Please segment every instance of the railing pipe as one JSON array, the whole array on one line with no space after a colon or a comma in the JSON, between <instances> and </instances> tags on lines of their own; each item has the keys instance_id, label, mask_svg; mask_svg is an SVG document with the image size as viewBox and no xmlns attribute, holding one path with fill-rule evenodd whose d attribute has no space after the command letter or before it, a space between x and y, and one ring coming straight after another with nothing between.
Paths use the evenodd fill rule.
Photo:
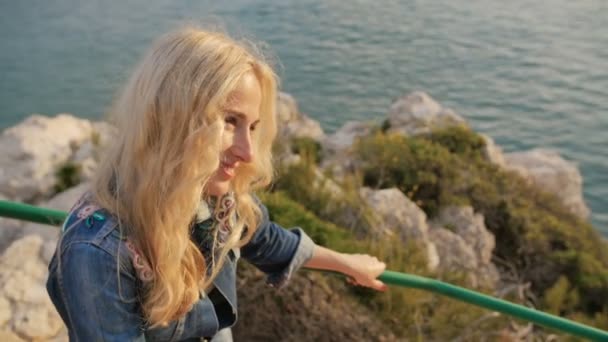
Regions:
<instances>
[{"instance_id":1,"label":"railing pipe","mask_svg":"<svg viewBox=\"0 0 608 342\"><path fill-rule=\"evenodd\" d=\"M562 331L566 333L596 341L608 341L608 332L589 326L520 305L447 283L432 279L414 275L401 273L387 270L380 275L379 279L387 284L424 290L440 294L478 306L506 314L547 327ZM32 205L0 200L0 216L52 225L60 225L68 214L66 212L50 209L37 207Z\"/></svg>"},{"instance_id":2,"label":"railing pipe","mask_svg":"<svg viewBox=\"0 0 608 342\"><path fill-rule=\"evenodd\" d=\"M39 207L27 204L3 200L0 200L0 216L39 223L51 225L61 225L68 213L62 211Z\"/></svg>"},{"instance_id":3,"label":"railing pipe","mask_svg":"<svg viewBox=\"0 0 608 342\"><path fill-rule=\"evenodd\" d=\"M510 302L437 280L418 276L391 271L385 271L380 275L379 279L387 284L407 287L425 290L440 294L485 308L503 313L547 327L562 331L574 335L596 341L608 341L608 332L560 317Z\"/></svg>"}]
</instances>

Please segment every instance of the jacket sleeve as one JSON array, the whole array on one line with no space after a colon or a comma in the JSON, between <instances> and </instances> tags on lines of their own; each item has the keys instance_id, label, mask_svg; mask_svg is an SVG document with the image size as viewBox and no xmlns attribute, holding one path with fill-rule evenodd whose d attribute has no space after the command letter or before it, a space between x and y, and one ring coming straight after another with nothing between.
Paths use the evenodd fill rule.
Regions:
<instances>
[{"instance_id":1,"label":"jacket sleeve","mask_svg":"<svg viewBox=\"0 0 608 342\"><path fill-rule=\"evenodd\" d=\"M262 211L262 218L259 226L249 242L241 248L241 256L246 260L268 275L267 282L270 286L279 288L286 285L294 272L307 262L312 257L315 244L301 228L296 228L287 230L275 223L270 221L267 208L258 201L259 206Z\"/></svg>"},{"instance_id":2,"label":"jacket sleeve","mask_svg":"<svg viewBox=\"0 0 608 342\"><path fill-rule=\"evenodd\" d=\"M117 272L118 265L116 258L97 246L84 242L74 242L67 246L58 263L59 270L58 274L61 294L67 315L70 341L134 341L141 342L145 341L143 323L136 294L135 277L123 271Z\"/></svg>"}]
</instances>

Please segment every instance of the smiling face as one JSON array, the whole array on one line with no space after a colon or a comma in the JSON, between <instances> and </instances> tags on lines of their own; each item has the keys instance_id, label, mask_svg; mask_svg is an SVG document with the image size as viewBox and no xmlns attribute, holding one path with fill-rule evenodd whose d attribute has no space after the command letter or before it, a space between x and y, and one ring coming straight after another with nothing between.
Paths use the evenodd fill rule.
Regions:
<instances>
[{"instance_id":1,"label":"smiling face","mask_svg":"<svg viewBox=\"0 0 608 342\"><path fill-rule=\"evenodd\" d=\"M224 130L222 136L222 143L219 168L214 172L207 185L207 194L214 196L220 196L230 191L231 182L242 163L251 163L255 157L254 152L255 130L260 120L260 107L262 99L262 91L256 75L251 71L244 74L239 81L235 89L231 93L223 110L224 114Z\"/></svg>"}]
</instances>

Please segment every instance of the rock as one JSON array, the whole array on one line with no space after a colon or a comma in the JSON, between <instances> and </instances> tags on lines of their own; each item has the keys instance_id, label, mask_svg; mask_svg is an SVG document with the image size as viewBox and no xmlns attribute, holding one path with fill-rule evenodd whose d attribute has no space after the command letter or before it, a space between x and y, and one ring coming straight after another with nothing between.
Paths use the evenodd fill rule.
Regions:
<instances>
[{"instance_id":1,"label":"rock","mask_svg":"<svg viewBox=\"0 0 608 342\"><path fill-rule=\"evenodd\" d=\"M376 226L378 230L377 233L387 235L396 235L405 243L412 240L421 242L425 247L427 254L427 266L430 270L434 270L439 263L440 257L435 246L428 238L428 226L426 220L426 214L408 198L397 188L374 190L367 188L362 188L360 191L361 196L375 213L379 221Z\"/></svg>"},{"instance_id":2,"label":"rock","mask_svg":"<svg viewBox=\"0 0 608 342\"><path fill-rule=\"evenodd\" d=\"M91 181L97 168L98 163L95 157L97 155L95 145L90 141L85 141L73 155L69 161L74 164L79 166L79 173L80 181Z\"/></svg>"},{"instance_id":3,"label":"rock","mask_svg":"<svg viewBox=\"0 0 608 342\"><path fill-rule=\"evenodd\" d=\"M498 286L501 277L497 267L494 263L487 263L489 264L482 265L478 268L477 273L478 280L481 285L488 287L495 290Z\"/></svg>"},{"instance_id":4,"label":"rock","mask_svg":"<svg viewBox=\"0 0 608 342\"><path fill-rule=\"evenodd\" d=\"M58 334L63 326L63 322L56 311L49 298L45 305L35 304L17 303L13 318L13 325L16 332L22 336L25 336L32 340L44 338L45 339L50 338Z\"/></svg>"},{"instance_id":5,"label":"rock","mask_svg":"<svg viewBox=\"0 0 608 342\"><path fill-rule=\"evenodd\" d=\"M380 233L395 233L403 238L404 241L411 239L420 240L426 238L428 230L426 219L426 214L418 207L397 188L374 190L367 188L362 188L360 191L362 197L374 211L380 215L380 221L377 228L381 229Z\"/></svg>"},{"instance_id":6,"label":"rock","mask_svg":"<svg viewBox=\"0 0 608 342\"><path fill-rule=\"evenodd\" d=\"M485 159L494 164L503 168L505 164L504 156L502 150L499 146L495 144L494 140L489 136L485 134L477 133L485 140L485 145L482 152Z\"/></svg>"},{"instance_id":7,"label":"rock","mask_svg":"<svg viewBox=\"0 0 608 342\"><path fill-rule=\"evenodd\" d=\"M30 268L29 272L21 271L5 272L2 280L3 282L3 291L5 296L13 301L30 302L35 303L43 301L47 296L44 286L35 283L37 278L43 278L45 273L45 265L38 260L34 262L28 260L26 265Z\"/></svg>"},{"instance_id":8,"label":"rock","mask_svg":"<svg viewBox=\"0 0 608 342\"><path fill-rule=\"evenodd\" d=\"M497 285L500 276L495 266L491 261L495 243L494 235L488 231L485 225L484 218L481 214L475 214L471 206L449 206L441 209L436 219L432 220L429 236L431 241L435 243L439 251L440 263L439 267L444 270L451 271L463 271L467 273L469 281L472 287L487 286L493 288Z\"/></svg>"},{"instance_id":9,"label":"rock","mask_svg":"<svg viewBox=\"0 0 608 342\"><path fill-rule=\"evenodd\" d=\"M509 153L505 154L505 167L510 170L517 172L529 182L539 187L544 191L555 194L562 202L566 208L579 217L585 220L589 217L590 211L585 203L582 192L582 177L576 164L566 160L560 156L557 152L544 149L535 149L530 151Z\"/></svg>"},{"instance_id":10,"label":"rock","mask_svg":"<svg viewBox=\"0 0 608 342\"><path fill-rule=\"evenodd\" d=\"M0 253L6 249L13 241L22 235L22 228L26 222L19 220L0 217Z\"/></svg>"},{"instance_id":11,"label":"rock","mask_svg":"<svg viewBox=\"0 0 608 342\"><path fill-rule=\"evenodd\" d=\"M84 182L65 190L62 192L57 194L47 201L41 202L37 205L48 208L64 211L68 212L85 192L90 189L90 183Z\"/></svg>"},{"instance_id":12,"label":"rock","mask_svg":"<svg viewBox=\"0 0 608 342\"><path fill-rule=\"evenodd\" d=\"M81 182L88 182L92 180L101 158L104 148L106 148L116 134L116 128L105 122L100 121L92 123L92 131L90 139L83 142L72 156L69 161L74 164L79 166L79 177Z\"/></svg>"},{"instance_id":13,"label":"rock","mask_svg":"<svg viewBox=\"0 0 608 342\"><path fill-rule=\"evenodd\" d=\"M47 264L41 257L41 249L43 245L43 241L40 236L30 235L13 242L0 257L0 313L1 321L5 322L1 337L15 336L28 340L47 340L58 336L64 326L62 321L51 302L46 292L45 286L47 275ZM11 316L6 317L7 310Z\"/></svg>"},{"instance_id":14,"label":"rock","mask_svg":"<svg viewBox=\"0 0 608 342\"><path fill-rule=\"evenodd\" d=\"M4 325L7 321L9 321L12 315L12 311L11 306L9 301L5 298L0 297L0 327Z\"/></svg>"},{"instance_id":15,"label":"rock","mask_svg":"<svg viewBox=\"0 0 608 342\"><path fill-rule=\"evenodd\" d=\"M31 235L20 239L11 244L3 253L0 262L2 269L0 272L0 288L5 296L13 300L23 300L31 289L22 287L23 284L28 284L27 280L44 278L46 273L46 266L39 259L39 252L43 242L39 236Z\"/></svg>"},{"instance_id":16,"label":"rock","mask_svg":"<svg viewBox=\"0 0 608 342\"><path fill-rule=\"evenodd\" d=\"M91 157L84 160L79 164L80 166L80 181L83 182L88 182L92 181L98 165L97 161L93 158Z\"/></svg>"},{"instance_id":17,"label":"rock","mask_svg":"<svg viewBox=\"0 0 608 342\"><path fill-rule=\"evenodd\" d=\"M9 331L0 329L0 341L7 342L20 342L25 341L11 331Z\"/></svg>"},{"instance_id":18,"label":"rock","mask_svg":"<svg viewBox=\"0 0 608 342\"><path fill-rule=\"evenodd\" d=\"M491 262L492 254L495 247L495 239L493 234L486 229L484 218L481 214L475 214L472 207L468 206L463 207L451 206L440 209L438 217L434 222L434 224L446 227L449 226L454 233L463 238L466 243L473 249L480 264L487 264Z\"/></svg>"},{"instance_id":19,"label":"rock","mask_svg":"<svg viewBox=\"0 0 608 342\"><path fill-rule=\"evenodd\" d=\"M495 288L499 278L499 274L495 266L491 264L480 265L477 254L473 249L462 237L451 231L442 227L430 226L432 227L429 231L429 238L435 245L439 255L439 269L449 272L465 273L469 286L476 288L482 286Z\"/></svg>"},{"instance_id":20,"label":"rock","mask_svg":"<svg viewBox=\"0 0 608 342\"><path fill-rule=\"evenodd\" d=\"M346 173L355 169L355 158L352 157L352 149L356 139L369 135L372 131L374 127L372 123L348 121L338 130L323 140L322 145L323 154L324 158L321 164L322 169L331 170L335 177L340 178Z\"/></svg>"},{"instance_id":21,"label":"rock","mask_svg":"<svg viewBox=\"0 0 608 342\"><path fill-rule=\"evenodd\" d=\"M62 329L58 335L53 338L47 340L47 342L69 342L69 338L68 333L66 328Z\"/></svg>"},{"instance_id":22,"label":"rock","mask_svg":"<svg viewBox=\"0 0 608 342\"><path fill-rule=\"evenodd\" d=\"M44 258L47 259L49 253L52 254L49 250L54 250L55 244L58 238L60 231L59 227L30 222L26 222L19 230L19 232L15 238L33 234L35 234L42 237L45 242L43 249L45 252ZM36 204L37 206L64 211L69 211L83 193L90 188L90 183L82 183L56 195L48 201L44 201Z\"/></svg>"},{"instance_id":23,"label":"rock","mask_svg":"<svg viewBox=\"0 0 608 342\"><path fill-rule=\"evenodd\" d=\"M338 198L344 196L344 192L340 186L334 181L326 176L319 168L315 168L314 173L315 171L315 178L314 182L312 186L320 191L324 191L330 193L334 198Z\"/></svg>"},{"instance_id":24,"label":"rock","mask_svg":"<svg viewBox=\"0 0 608 342\"><path fill-rule=\"evenodd\" d=\"M389 132L395 132L410 136L430 133L434 129L444 128L455 125L466 125L466 121L460 116L450 109L443 107L433 99L426 93L417 91L409 94L398 99L391 105L388 115Z\"/></svg>"},{"instance_id":25,"label":"rock","mask_svg":"<svg viewBox=\"0 0 608 342\"><path fill-rule=\"evenodd\" d=\"M291 154L285 154L281 160L280 158L280 164L286 167L299 164L302 160L301 156L297 154L293 154L289 153Z\"/></svg>"},{"instance_id":26,"label":"rock","mask_svg":"<svg viewBox=\"0 0 608 342\"><path fill-rule=\"evenodd\" d=\"M58 168L69 159L75 149L91 137L92 127L89 121L80 119L68 114L60 114L52 118L39 115L32 115L16 126L6 129L0 136L0 192L12 200L23 201L30 201L44 195L51 193L56 182L55 174Z\"/></svg>"},{"instance_id":27,"label":"rock","mask_svg":"<svg viewBox=\"0 0 608 342\"><path fill-rule=\"evenodd\" d=\"M280 92L278 97L277 106L277 118L279 123L285 123L296 120L299 114L297 103L294 97L287 93Z\"/></svg>"},{"instance_id":28,"label":"rock","mask_svg":"<svg viewBox=\"0 0 608 342\"><path fill-rule=\"evenodd\" d=\"M316 121L304 114L299 112L297 104L295 100L291 95L284 93L280 93L277 105L277 115L279 127L279 137L300 137L308 137L316 141L321 141L324 139L325 135L319 122Z\"/></svg>"},{"instance_id":29,"label":"rock","mask_svg":"<svg viewBox=\"0 0 608 342\"><path fill-rule=\"evenodd\" d=\"M322 141L325 137L323 130L318 122L299 112L295 99L290 95L286 93L280 93L277 105L277 111L278 131L277 140L274 144L274 158L279 164L287 166L299 161L300 157L292 151L292 138L309 138L318 142Z\"/></svg>"},{"instance_id":30,"label":"rock","mask_svg":"<svg viewBox=\"0 0 608 342\"><path fill-rule=\"evenodd\" d=\"M97 152L99 148L103 148L107 146L109 142L113 140L117 133L116 128L110 124L104 121L98 121L92 123L92 131L90 140L93 145L96 149ZM99 161L98 155L94 155L94 158Z\"/></svg>"},{"instance_id":31,"label":"rock","mask_svg":"<svg viewBox=\"0 0 608 342\"><path fill-rule=\"evenodd\" d=\"M337 154L351 149L356 139L370 134L374 126L372 123L352 121L348 121L339 129L331 135L326 138L322 143L323 149L328 154Z\"/></svg>"},{"instance_id":32,"label":"rock","mask_svg":"<svg viewBox=\"0 0 608 342\"><path fill-rule=\"evenodd\" d=\"M92 180L102 155L103 151L108 145L116 134L116 128L107 123L101 121L92 123L92 131L91 138L80 145L80 146L70 159L70 162L80 167L79 171L80 181L83 182L88 182Z\"/></svg>"},{"instance_id":33,"label":"rock","mask_svg":"<svg viewBox=\"0 0 608 342\"><path fill-rule=\"evenodd\" d=\"M436 246L439 253L440 265L442 269L450 271L465 271L469 273L474 272L478 265L476 256L471 246L467 244L463 238L451 231L447 229L439 227L435 227L429 230L430 238Z\"/></svg>"}]
</instances>

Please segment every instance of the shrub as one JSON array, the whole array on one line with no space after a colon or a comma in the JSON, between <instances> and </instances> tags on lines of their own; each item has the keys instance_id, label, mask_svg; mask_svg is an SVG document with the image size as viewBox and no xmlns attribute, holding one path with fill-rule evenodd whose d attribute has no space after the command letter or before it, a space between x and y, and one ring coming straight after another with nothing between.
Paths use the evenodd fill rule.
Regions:
<instances>
[{"instance_id":1,"label":"shrub","mask_svg":"<svg viewBox=\"0 0 608 342\"><path fill-rule=\"evenodd\" d=\"M58 168L55 173L56 181L54 188L55 193L58 193L79 184L81 180L81 167L79 164L71 162L66 162Z\"/></svg>"},{"instance_id":2,"label":"shrub","mask_svg":"<svg viewBox=\"0 0 608 342\"><path fill-rule=\"evenodd\" d=\"M441 207L448 205L471 205L475 211L484 215L486 227L495 235L497 243L494 254L502 263L517 270L523 282L529 281L534 295L539 298L540 308L563 314L600 327L607 327L608 321L608 258L608 248L591 225L574 216L564 207L556 196L530 185L517 174L503 170L482 158L483 139L468 129L456 127L437 131L423 137L406 137L374 130L372 134L359 140L354 146L357 169L349 186L354 189L348 193L356 194L359 185L381 188L397 187L415 202L432 218ZM364 290L354 290L356 296L387 320L396 319L404 325L395 328L405 335L415 335L437 340L444 340L460 331L470 331L465 339L478 339L470 326L465 326L464 321L480 319L478 327L483 328L498 323L499 318L489 318L473 309L469 318L462 316L463 306L412 290L391 290L389 295L377 297ZM323 219L344 227L340 212L356 206L357 196L351 196L351 202L336 201L329 192L320 191L314 185L317 181L315 158L305 157L303 163L289 167L281 173L276 188ZM424 275L426 271L415 246L403 246L390 241L367 240L369 245L362 245L344 236L337 238L325 233L316 233L319 239L328 245L367 251L372 254L386 257L391 269ZM458 274L443 275L435 275L459 283ZM369 222L357 224L359 233L374 223ZM410 309L404 312L395 305Z\"/></svg>"},{"instance_id":3,"label":"shrub","mask_svg":"<svg viewBox=\"0 0 608 342\"><path fill-rule=\"evenodd\" d=\"M330 223L323 221L307 210L300 204L293 201L284 193L280 192L276 192L271 194L261 194L260 197L269 210L270 219L275 222L288 226L297 226L305 228L308 235L319 245L335 248L345 248L341 243L348 240L349 235L346 231L341 229Z\"/></svg>"},{"instance_id":4,"label":"shrub","mask_svg":"<svg viewBox=\"0 0 608 342\"><path fill-rule=\"evenodd\" d=\"M369 289L351 286L347 295L353 296L368 307L378 317L391 327L395 334L405 338L415 336L423 340L445 340L465 336L465 340L482 339L496 330L507 325L506 317L498 315L488 315L488 311L451 299L420 290L391 287L387 292L382 293ZM320 219L290 198L283 192L260 194L262 200L268 208L272 220L286 227L302 226L315 242L333 249L344 252L368 253L386 261L388 269L425 276L437 277L456 284L464 284L464 278L456 274L432 274L426 268L426 257L421 248L414 243L404 245L397 239L385 239L377 240L371 239L361 240L356 238L345 229Z\"/></svg>"},{"instance_id":5,"label":"shrub","mask_svg":"<svg viewBox=\"0 0 608 342\"><path fill-rule=\"evenodd\" d=\"M303 153L300 162L292 165L280 167L277 179L272 187L273 191L282 191L319 217L358 233L362 237L366 232L370 231L375 221L374 217L370 210L360 197L359 190L361 183L360 177L354 176L348 176L340 181L336 181L328 174L321 174L316 165L310 153ZM331 192L335 187L339 188L339 193Z\"/></svg>"},{"instance_id":6,"label":"shrub","mask_svg":"<svg viewBox=\"0 0 608 342\"><path fill-rule=\"evenodd\" d=\"M321 146L318 142L311 138L307 137L300 137L292 139L291 144L291 148L292 152L297 154L301 156L304 156L312 161L316 164L320 163L321 157Z\"/></svg>"},{"instance_id":7,"label":"shrub","mask_svg":"<svg viewBox=\"0 0 608 342\"><path fill-rule=\"evenodd\" d=\"M471 157L481 157L486 144L484 139L479 135L466 126L462 125L457 125L442 129L432 131L429 135L423 138L436 143L446 148L451 153Z\"/></svg>"},{"instance_id":8,"label":"shrub","mask_svg":"<svg viewBox=\"0 0 608 342\"><path fill-rule=\"evenodd\" d=\"M454 196L455 192L450 188L459 184L458 179L462 175L459 171L461 162L439 144L423 139L412 139L396 134L390 135L376 134L358 141L355 148L362 163L363 182L367 186L378 188L398 187L405 194L413 200L430 216L434 216L441 205L450 204L466 204L466 198Z\"/></svg>"},{"instance_id":9,"label":"shrub","mask_svg":"<svg viewBox=\"0 0 608 342\"><path fill-rule=\"evenodd\" d=\"M554 285L545 292L544 301L544 306L549 313L560 316L564 316L565 314L563 308L576 306L579 301L579 293L571 287L570 283L565 276L560 276Z\"/></svg>"},{"instance_id":10,"label":"shrub","mask_svg":"<svg viewBox=\"0 0 608 342\"><path fill-rule=\"evenodd\" d=\"M425 137L406 137L392 134L375 134L360 140L355 147L365 185L381 188L397 187L406 194L432 218L442 206L455 204L460 205L469 204L477 211L484 215L487 228L494 234L497 242L494 254L517 269L525 281L531 281L534 293L545 300L546 304L555 301L556 291L554 287L560 276L565 276L571 287L568 292L579 293L579 300L567 300L551 306L565 312L582 312L591 316L608 308L604 298L608 298L608 258L605 245L591 225L574 216L564 207L556 196L530 185L517 175L503 170L481 158L482 139L464 128L451 128L435 132Z\"/></svg>"}]
</instances>

